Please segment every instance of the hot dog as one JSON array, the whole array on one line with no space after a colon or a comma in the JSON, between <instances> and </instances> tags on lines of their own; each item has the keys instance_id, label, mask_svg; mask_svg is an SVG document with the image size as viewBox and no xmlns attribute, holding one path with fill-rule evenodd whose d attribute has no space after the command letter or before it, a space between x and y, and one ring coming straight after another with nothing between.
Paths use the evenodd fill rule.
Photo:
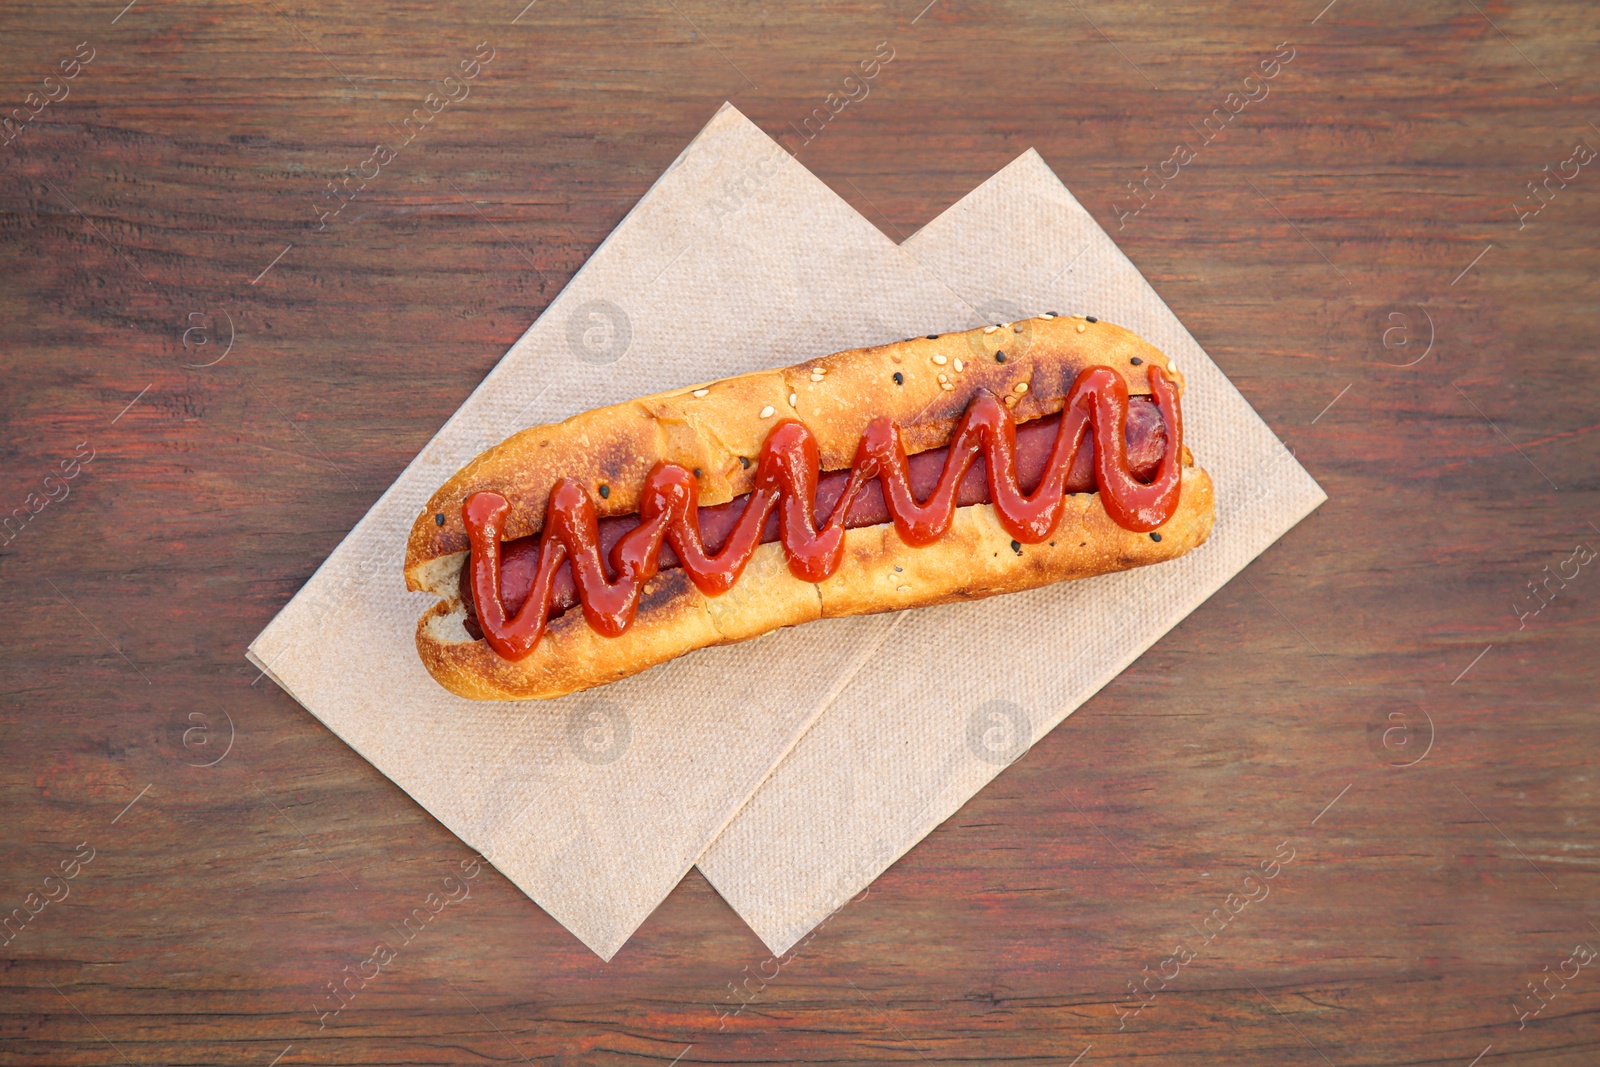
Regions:
<instances>
[{"instance_id":1,"label":"hot dog","mask_svg":"<svg viewBox=\"0 0 1600 1067\"><path fill-rule=\"evenodd\" d=\"M1130 469L1143 481L1153 477L1166 446L1165 428L1156 405L1149 397L1131 396L1125 435ZM502 596L508 613L520 611L535 582L541 539L534 535L506 542L502 549ZM1018 425L1016 463L1019 483L1027 491L1036 487L1044 472L1061 417L1057 414ZM701 534L709 544L722 544L747 505L748 494L724 504L699 508ZM871 481L860 491L844 521L847 528L870 526L892 521L880 484ZM918 499L926 499L933 491L947 460L947 447L915 454L909 461L912 490ZM1084 440L1064 485L1067 493L1094 492L1093 439ZM959 506L990 503L986 462L980 455L959 485ZM849 471L827 471L818 478L816 513L828 516L847 484ZM608 557L619 538L639 525L638 514L600 520L598 538L602 555ZM570 567L557 571L552 596L552 617L578 606L578 592ZM464 628L475 640L482 637L473 599L470 567L461 567L458 591L465 613ZM762 530L761 544L779 541L779 515L770 513ZM669 544L661 548L659 566L663 571L680 565Z\"/></svg>"},{"instance_id":2,"label":"hot dog","mask_svg":"<svg viewBox=\"0 0 1600 1067\"><path fill-rule=\"evenodd\" d=\"M413 525L404 568L408 587L441 597L417 624L417 648L428 671L451 692L477 699L549 698L604 684L700 647L746 639L814 618L885 611L1004 593L1170 559L1205 541L1213 520L1212 485L1182 442L1181 376L1158 350L1127 330L1084 316L1046 314L1018 322L843 352L797 365L663 393L521 432L475 458L436 493Z\"/></svg>"}]
</instances>

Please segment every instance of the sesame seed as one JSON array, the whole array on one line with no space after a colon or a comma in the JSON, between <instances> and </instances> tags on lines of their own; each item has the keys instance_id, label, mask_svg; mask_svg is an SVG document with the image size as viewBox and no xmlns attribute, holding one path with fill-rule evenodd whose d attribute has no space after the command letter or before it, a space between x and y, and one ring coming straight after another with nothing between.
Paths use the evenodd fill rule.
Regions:
<instances>
[{"instance_id":1,"label":"sesame seed","mask_svg":"<svg viewBox=\"0 0 1600 1067\"><path fill-rule=\"evenodd\" d=\"M1014 552L1020 556L1022 553L1022 547L1020 542L1016 540L1011 540L1011 547Z\"/></svg>"},{"instance_id":2,"label":"sesame seed","mask_svg":"<svg viewBox=\"0 0 1600 1067\"><path fill-rule=\"evenodd\" d=\"M948 382L948 375L940 372L937 376L937 380L942 383Z\"/></svg>"},{"instance_id":3,"label":"sesame seed","mask_svg":"<svg viewBox=\"0 0 1600 1067\"><path fill-rule=\"evenodd\" d=\"M898 573L903 572L903 568L897 565L893 569Z\"/></svg>"},{"instance_id":4,"label":"sesame seed","mask_svg":"<svg viewBox=\"0 0 1600 1067\"><path fill-rule=\"evenodd\" d=\"M1130 363L1135 366L1143 364L1142 358L1135 356L1130 359Z\"/></svg>"},{"instance_id":5,"label":"sesame seed","mask_svg":"<svg viewBox=\"0 0 1600 1067\"><path fill-rule=\"evenodd\" d=\"M1004 363L1007 357L1003 351L996 351L995 356L996 363Z\"/></svg>"},{"instance_id":6,"label":"sesame seed","mask_svg":"<svg viewBox=\"0 0 1600 1067\"><path fill-rule=\"evenodd\" d=\"M958 373L963 371L964 367L963 361L958 358L954 360L954 368Z\"/></svg>"},{"instance_id":7,"label":"sesame seed","mask_svg":"<svg viewBox=\"0 0 1600 1067\"><path fill-rule=\"evenodd\" d=\"M1095 323L1098 321L1096 317L1091 315L1085 317L1088 323Z\"/></svg>"},{"instance_id":8,"label":"sesame seed","mask_svg":"<svg viewBox=\"0 0 1600 1067\"><path fill-rule=\"evenodd\" d=\"M936 334L932 335L926 335L926 339L933 340L938 339L939 335Z\"/></svg>"},{"instance_id":9,"label":"sesame seed","mask_svg":"<svg viewBox=\"0 0 1600 1067\"><path fill-rule=\"evenodd\" d=\"M1085 332L1086 328L1085 324L1079 323L1076 327L1076 332L1081 334L1081 333Z\"/></svg>"},{"instance_id":10,"label":"sesame seed","mask_svg":"<svg viewBox=\"0 0 1600 1067\"><path fill-rule=\"evenodd\" d=\"M608 498L610 493L609 485L601 485L599 488L599 495L603 498Z\"/></svg>"},{"instance_id":11,"label":"sesame seed","mask_svg":"<svg viewBox=\"0 0 1600 1067\"><path fill-rule=\"evenodd\" d=\"M791 393L788 398L789 405L793 408L797 406L797 394Z\"/></svg>"},{"instance_id":12,"label":"sesame seed","mask_svg":"<svg viewBox=\"0 0 1600 1067\"><path fill-rule=\"evenodd\" d=\"M1046 312L1040 317L1047 320L1054 318L1055 314L1052 312Z\"/></svg>"},{"instance_id":13,"label":"sesame seed","mask_svg":"<svg viewBox=\"0 0 1600 1067\"><path fill-rule=\"evenodd\" d=\"M1014 332L1019 333L1023 332L1023 326L1020 324L1013 326Z\"/></svg>"},{"instance_id":14,"label":"sesame seed","mask_svg":"<svg viewBox=\"0 0 1600 1067\"><path fill-rule=\"evenodd\" d=\"M892 352L891 355L891 360L896 363L902 362L902 356L897 352Z\"/></svg>"},{"instance_id":15,"label":"sesame seed","mask_svg":"<svg viewBox=\"0 0 1600 1067\"><path fill-rule=\"evenodd\" d=\"M1047 313L1047 315L1052 318L1056 317L1060 317L1059 313L1052 311Z\"/></svg>"},{"instance_id":16,"label":"sesame seed","mask_svg":"<svg viewBox=\"0 0 1600 1067\"><path fill-rule=\"evenodd\" d=\"M771 417L775 412L775 407L768 405L762 408L758 416L763 419Z\"/></svg>"},{"instance_id":17,"label":"sesame seed","mask_svg":"<svg viewBox=\"0 0 1600 1067\"><path fill-rule=\"evenodd\" d=\"M906 585L901 585L897 587L896 591L900 593L904 593L910 591L910 586Z\"/></svg>"},{"instance_id":18,"label":"sesame seed","mask_svg":"<svg viewBox=\"0 0 1600 1067\"><path fill-rule=\"evenodd\" d=\"M902 373L897 371L893 374L893 379L897 385L903 385L904 381L904 377Z\"/></svg>"},{"instance_id":19,"label":"sesame seed","mask_svg":"<svg viewBox=\"0 0 1600 1067\"><path fill-rule=\"evenodd\" d=\"M1014 391L1019 394L1026 393L1029 387L1027 382L1019 382L1014 387Z\"/></svg>"},{"instance_id":20,"label":"sesame seed","mask_svg":"<svg viewBox=\"0 0 1600 1067\"><path fill-rule=\"evenodd\" d=\"M1151 540L1159 543L1162 539L1161 535L1153 531L1150 535Z\"/></svg>"},{"instance_id":21,"label":"sesame seed","mask_svg":"<svg viewBox=\"0 0 1600 1067\"><path fill-rule=\"evenodd\" d=\"M751 466L750 461L748 457L740 456L739 459L743 469L747 469Z\"/></svg>"},{"instance_id":22,"label":"sesame seed","mask_svg":"<svg viewBox=\"0 0 1600 1067\"><path fill-rule=\"evenodd\" d=\"M693 396L698 398L707 396L710 390L701 388L693 391Z\"/></svg>"},{"instance_id":23,"label":"sesame seed","mask_svg":"<svg viewBox=\"0 0 1600 1067\"><path fill-rule=\"evenodd\" d=\"M997 326L988 326L984 328L984 332L986 335L994 332L1000 328Z\"/></svg>"},{"instance_id":24,"label":"sesame seed","mask_svg":"<svg viewBox=\"0 0 1600 1067\"><path fill-rule=\"evenodd\" d=\"M946 382L940 383L941 389L947 391L953 391L954 388L953 384Z\"/></svg>"},{"instance_id":25,"label":"sesame seed","mask_svg":"<svg viewBox=\"0 0 1600 1067\"><path fill-rule=\"evenodd\" d=\"M933 362L938 365L945 365L948 361L944 355L936 355L931 358Z\"/></svg>"},{"instance_id":26,"label":"sesame seed","mask_svg":"<svg viewBox=\"0 0 1600 1067\"><path fill-rule=\"evenodd\" d=\"M1008 408L1016 405L1018 398L1014 395L1007 394L1004 398L1004 403Z\"/></svg>"},{"instance_id":27,"label":"sesame seed","mask_svg":"<svg viewBox=\"0 0 1600 1067\"><path fill-rule=\"evenodd\" d=\"M436 525L442 527L446 523L446 518L445 514L441 512L442 513L437 513L435 517Z\"/></svg>"}]
</instances>

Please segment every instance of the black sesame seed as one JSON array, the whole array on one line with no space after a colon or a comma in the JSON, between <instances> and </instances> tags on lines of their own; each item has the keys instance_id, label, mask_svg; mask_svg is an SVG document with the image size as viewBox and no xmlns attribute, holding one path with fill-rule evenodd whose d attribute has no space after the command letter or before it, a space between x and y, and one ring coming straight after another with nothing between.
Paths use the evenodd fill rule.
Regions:
<instances>
[{"instance_id":1,"label":"black sesame seed","mask_svg":"<svg viewBox=\"0 0 1600 1067\"><path fill-rule=\"evenodd\" d=\"M1047 314L1053 317L1060 317L1060 313L1052 311Z\"/></svg>"},{"instance_id":2,"label":"black sesame seed","mask_svg":"<svg viewBox=\"0 0 1600 1067\"><path fill-rule=\"evenodd\" d=\"M741 464L744 469L748 469L750 466L750 460L746 457L739 457Z\"/></svg>"},{"instance_id":3,"label":"black sesame seed","mask_svg":"<svg viewBox=\"0 0 1600 1067\"><path fill-rule=\"evenodd\" d=\"M1151 540L1155 542L1159 542L1163 539L1159 533L1152 532L1150 535Z\"/></svg>"},{"instance_id":4,"label":"black sesame seed","mask_svg":"<svg viewBox=\"0 0 1600 1067\"><path fill-rule=\"evenodd\" d=\"M702 472L700 468L695 468L693 472L695 477L699 479L702 475Z\"/></svg>"},{"instance_id":5,"label":"black sesame seed","mask_svg":"<svg viewBox=\"0 0 1600 1067\"><path fill-rule=\"evenodd\" d=\"M897 385L903 385L904 377L901 372L894 372L893 379Z\"/></svg>"},{"instance_id":6,"label":"black sesame seed","mask_svg":"<svg viewBox=\"0 0 1600 1067\"><path fill-rule=\"evenodd\" d=\"M893 569L898 573L903 572L903 568L897 565Z\"/></svg>"},{"instance_id":7,"label":"black sesame seed","mask_svg":"<svg viewBox=\"0 0 1600 1067\"><path fill-rule=\"evenodd\" d=\"M997 351L995 354L995 358L998 363L1004 363L1007 357L1003 351Z\"/></svg>"},{"instance_id":8,"label":"black sesame seed","mask_svg":"<svg viewBox=\"0 0 1600 1067\"><path fill-rule=\"evenodd\" d=\"M1132 357L1129 362L1133 365L1141 365L1143 362L1142 358L1138 357Z\"/></svg>"},{"instance_id":9,"label":"black sesame seed","mask_svg":"<svg viewBox=\"0 0 1600 1067\"><path fill-rule=\"evenodd\" d=\"M940 335L935 334L933 335L926 335L926 339L932 340L937 339Z\"/></svg>"},{"instance_id":10,"label":"black sesame seed","mask_svg":"<svg viewBox=\"0 0 1600 1067\"><path fill-rule=\"evenodd\" d=\"M599 493L602 498L608 498L610 491L609 486L605 485L601 485L599 488Z\"/></svg>"},{"instance_id":11,"label":"black sesame seed","mask_svg":"<svg viewBox=\"0 0 1600 1067\"><path fill-rule=\"evenodd\" d=\"M1020 542L1016 540L1011 540L1011 546L1014 552L1020 556L1022 553L1022 547Z\"/></svg>"},{"instance_id":12,"label":"black sesame seed","mask_svg":"<svg viewBox=\"0 0 1600 1067\"><path fill-rule=\"evenodd\" d=\"M1086 321L1090 323L1095 323L1098 321L1096 317L1092 316L1086 316Z\"/></svg>"},{"instance_id":13,"label":"black sesame seed","mask_svg":"<svg viewBox=\"0 0 1600 1067\"><path fill-rule=\"evenodd\" d=\"M444 513L437 513L435 517L436 526L437 525L442 527L446 521L446 517Z\"/></svg>"}]
</instances>

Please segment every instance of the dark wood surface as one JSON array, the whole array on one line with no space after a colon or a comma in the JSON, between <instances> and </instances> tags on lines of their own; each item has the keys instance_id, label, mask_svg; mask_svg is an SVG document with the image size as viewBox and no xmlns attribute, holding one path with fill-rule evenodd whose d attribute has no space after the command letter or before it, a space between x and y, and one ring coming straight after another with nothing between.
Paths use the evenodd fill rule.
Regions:
<instances>
[{"instance_id":1,"label":"dark wood surface","mask_svg":"<svg viewBox=\"0 0 1600 1067\"><path fill-rule=\"evenodd\" d=\"M1600 13L1586 0L1251 3L989 2L776 4L500 2L97 4L17 1L0 10L0 106L15 109L85 40L95 57L0 155L0 506L40 510L2 546L0 911L48 902L0 950L0 1064L536 1063L1589 1064L1600 1061L1600 961L1573 974L1575 945L1600 946L1595 708L1600 562L1578 565L1596 529L1599 160L1519 224L1528 183L1600 140ZM464 846L244 661L243 650L726 98L774 135L803 118L885 39L896 57L800 158L889 235L907 235L1030 145L1037 147L1322 484L1331 500L785 959L778 962L693 872L608 965L488 869L320 1030L316 1005L470 855ZM322 231L313 220L329 180L362 162L481 41L495 50L463 101L448 106ZM1114 209L1282 41L1296 58L1120 232ZM1284 842L1295 859L1207 945L1196 930ZM1136 1016L1130 983L1158 973L1180 943L1196 954ZM1536 615L1527 582L1579 568Z\"/></svg>"}]
</instances>

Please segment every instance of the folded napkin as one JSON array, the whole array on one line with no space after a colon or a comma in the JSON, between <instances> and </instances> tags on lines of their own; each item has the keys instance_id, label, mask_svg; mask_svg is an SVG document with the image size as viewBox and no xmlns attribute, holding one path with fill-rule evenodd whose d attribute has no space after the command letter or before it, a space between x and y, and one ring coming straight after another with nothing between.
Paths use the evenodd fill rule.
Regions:
<instances>
[{"instance_id":1,"label":"folded napkin","mask_svg":"<svg viewBox=\"0 0 1600 1067\"><path fill-rule=\"evenodd\" d=\"M252 662L599 955L609 959L661 900L895 624L890 616L824 620L735 646L704 650L594 692L548 702L494 703L458 699L429 678L415 653L413 628L433 598L404 590L401 569L407 533L432 492L475 454L518 430L649 393L855 347L975 325L971 310L736 110L723 107L249 649Z\"/></svg>"},{"instance_id":2,"label":"folded napkin","mask_svg":"<svg viewBox=\"0 0 1600 1067\"><path fill-rule=\"evenodd\" d=\"M1184 376L1185 442L1216 484L1217 523L1207 544L1173 562L992 599L901 613L887 637L699 861L702 872L775 954L782 954L843 903L855 895L1327 497L1220 371L1114 242L1031 149L900 246L988 320L1001 323L1046 311L1097 316L1141 334L1170 357Z\"/></svg>"}]
</instances>

